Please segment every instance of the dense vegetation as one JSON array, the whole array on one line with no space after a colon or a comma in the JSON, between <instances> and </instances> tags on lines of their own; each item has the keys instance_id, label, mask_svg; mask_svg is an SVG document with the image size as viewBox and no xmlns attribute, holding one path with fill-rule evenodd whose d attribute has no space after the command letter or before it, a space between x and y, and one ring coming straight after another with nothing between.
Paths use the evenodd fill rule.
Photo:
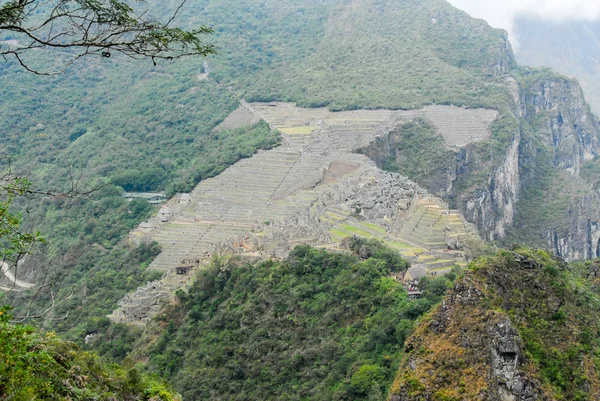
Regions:
<instances>
[{"instance_id":1,"label":"dense vegetation","mask_svg":"<svg viewBox=\"0 0 600 401\"><path fill-rule=\"evenodd\" d=\"M435 127L423 120L418 120L401 125L389 134L387 138L379 138L370 146L359 151L377 162L378 166L385 170L399 173L413 180L423 187L435 193L445 191L448 183L448 176L453 173L452 168L456 157L455 153L446 147L444 138L435 131Z\"/></svg>"},{"instance_id":2,"label":"dense vegetation","mask_svg":"<svg viewBox=\"0 0 600 401\"><path fill-rule=\"evenodd\" d=\"M478 398L491 399L502 385L502 373L491 368L500 358L498 351L491 351L504 340L510 354L512 343L518 352L517 366L518 376L539 399L556 400L591 400L600 397L599 353L600 349L600 329L598 325L600 300L597 282L599 274L598 261L569 265L544 251L519 248L512 251L501 250L497 254L477 259L463 278L457 281L443 308L439 307L425 318L415 334L409 341L411 368L405 362L398 376L393 392L404 394L406 400L422 399L428 395L440 400L470 400ZM497 329L506 326L506 318L510 321L517 339L511 340L511 331ZM495 331L503 334L504 338L492 337Z\"/></svg>"},{"instance_id":3,"label":"dense vegetation","mask_svg":"<svg viewBox=\"0 0 600 401\"><path fill-rule=\"evenodd\" d=\"M121 367L105 362L95 354L81 350L77 345L59 339L52 333L41 334L31 326L11 323L10 307L0 307L0 400L28 401L43 400L89 400L174 401L182 399L160 380L147 376L134 367Z\"/></svg>"},{"instance_id":4,"label":"dense vegetation","mask_svg":"<svg viewBox=\"0 0 600 401\"><path fill-rule=\"evenodd\" d=\"M449 286L449 277L423 281L424 298L418 301L408 301L405 287L389 276L392 270L403 271L408 264L396 253L376 242L354 239L351 248L369 258L362 260L352 254L331 253L306 246L298 246L287 260L247 263L233 259L215 259L209 269L201 272L188 294L179 293L180 304L167 310L161 319L165 331L150 350L150 367L170 380L186 399L273 400L332 400L383 399L397 366L404 341L412 330L414 321L438 301Z\"/></svg>"}]
</instances>

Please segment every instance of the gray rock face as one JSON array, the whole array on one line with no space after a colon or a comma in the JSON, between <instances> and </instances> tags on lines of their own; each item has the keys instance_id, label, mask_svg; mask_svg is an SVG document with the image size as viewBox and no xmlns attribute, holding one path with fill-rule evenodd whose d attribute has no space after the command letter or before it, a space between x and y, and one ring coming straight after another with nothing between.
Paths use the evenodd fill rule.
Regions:
<instances>
[{"instance_id":1,"label":"gray rock face","mask_svg":"<svg viewBox=\"0 0 600 401\"><path fill-rule=\"evenodd\" d=\"M505 236L507 227L511 226L515 221L516 209L521 189L521 179L519 165L519 149L521 142L520 132L515 132L510 145L507 149L502 162L489 176L487 187L480 189L475 196L461 205L461 209L468 220L475 223L481 233L488 240L493 241ZM469 158L468 148L460 158L466 162Z\"/></svg>"},{"instance_id":2,"label":"gray rock face","mask_svg":"<svg viewBox=\"0 0 600 401\"><path fill-rule=\"evenodd\" d=\"M525 90L521 90L519 104L521 116L530 121L538 119L537 129L541 140L554 149L554 165L562 169L567 170L575 174L579 174L581 162L593 159L600 149L599 128L597 118L591 113L579 84L568 79L555 77L557 78L540 80L532 84Z\"/></svg>"},{"instance_id":3,"label":"gray rock face","mask_svg":"<svg viewBox=\"0 0 600 401\"><path fill-rule=\"evenodd\" d=\"M560 178L577 183L578 193L569 194L570 199L568 209L564 211L564 222L556 222L555 227L548 227L541 235L554 253L568 260L596 258L600 255L598 244L600 237L599 223L600 219L600 197L579 176L582 163L591 160L600 153L600 128L597 117L593 115L585 101L581 88L577 83L564 77L536 81L526 89L521 90L519 105L521 116L530 121L536 121L537 137L543 141L546 146L552 150L554 167L570 174ZM534 177L523 177L524 182L537 179Z\"/></svg>"},{"instance_id":4,"label":"gray rock face","mask_svg":"<svg viewBox=\"0 0 600 401\"><path fill-rule=\"evenodd\" d=\"M503 401L531 401L540 399L537 390L532 386L527 378L523 373L519 371L519 364L522 353L522 346L520 337L518 333L512 326L507 318L498 323L487 327L488 333L491 340L490 346L491 356L491 364L495 385L494 392L496 392L495 399Z\"/></svg>"},{"instance_id":5,"label":"gray rock face","mask_svg":"<svg viewBox=\"0 0 600 401\"><path fill-rule=\"evenodd\" d=\"M541 232L531 233L531 236L539 236L554 253L568 260L600 257L599 244L600 199L579 176L583 162L593 159L600 151L600 128L597 118L591 113L578 84L570 79L552 75L548 77L537 78L525 85L519 83L513 78L508 78L506 82L514 99L513 114L522 121L520 130L515 132L501 162L489 175L487 186L479 189L474 196L464 201L460 206L467 219L475 223L482 235L489 240L504 239L508 228L514 225L523 187L534 184L539 177L536 171L541 168L533 158L544 147L550 152L553 168L562 173L561 180L572 181L569 193L560 195L570 198L567 210L551 211L564 216L564 221L553 221L551 226L543 228ZM467 147L458 157L459 163L468 163L473 156ZM533 132L534 141L531 136L525 138L522 133L525 129ZM459 165L457 176L461 174Z\"/></svg>"}]
</instances>

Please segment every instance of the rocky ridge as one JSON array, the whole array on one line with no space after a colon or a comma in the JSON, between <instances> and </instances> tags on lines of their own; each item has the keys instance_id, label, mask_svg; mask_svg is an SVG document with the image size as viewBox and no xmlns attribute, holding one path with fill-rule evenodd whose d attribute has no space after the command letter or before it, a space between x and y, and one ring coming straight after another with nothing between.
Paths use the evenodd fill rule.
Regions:
<instances>
[{"instance_id":1,"label":"rocky ridge","mask_svg":"<svg viewBox=\"0 0 600 401\"><path fill-rule=\"evenodd\" d=\"M588 342L588 336L598 331L593 322L598 311L584 302L595 304L597 296L572 279L574 274L566 263L541 251L517 248L514 252L502 251L494 256L480 259L472 264L473 269L457 280L443 302L423 320L406 344L406 355L392 389L390 399L396 401L453 399L460 400L521 401L571 399L596 399L598 395L598 373L589 370L595 345Z\"/></svg>"}]
</instances>

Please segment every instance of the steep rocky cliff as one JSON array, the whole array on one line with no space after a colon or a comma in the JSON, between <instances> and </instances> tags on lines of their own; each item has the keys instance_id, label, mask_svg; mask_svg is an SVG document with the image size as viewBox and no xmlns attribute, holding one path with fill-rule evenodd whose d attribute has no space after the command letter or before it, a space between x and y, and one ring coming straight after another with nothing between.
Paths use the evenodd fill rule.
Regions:
<instances>
[{"instance_id":1,"label":"steep rocky cliff","mask_svg":"<svg viewBox=\"0 0 600 401\"><path fill-rule=\"evenodd\" d=\"M568 259L593 258L598 256L598 239L600 235L597 226L600 219L598 197L590 184L581 174L582 167L587 163L591 163L600 150L600 130L597 117L591 113L577 82L545 71L525 71L518 77L519 93L516 113L521 118L522 136L519 146L519 172L522 191L517 221L513 232L516 239L528 241L549 247L558 255Z\"/></svg>"},{"instance_id":2,"label":"steep rocky cliff","mask_svg":"<svg viewBox=\"0 0 600 401\"><path fill-rule=\"evenodd\" d=\"M506 80L513 98L511 110L519 125L505 149L502 161L490 174L486 188L482 188L469 200L458 194L463 201L460 206L468 217L477 223L480 229L490 240L499 239L505 242L516 240L550 248L558 255L570 259L598 257L598 222L600 218L598 211L598 197L586 180L580 177L581 168L586 163L591 162L600 150L600 130L597 117L591 113L577 82L544 70L520 69Z\"/></svg>"},{"instance_id":3,"label":"steep rocky cliff","mask_svg":"<svg viewBox=\"0 0 600 401\"><path fill-rule=\"evenodd\" d=\"M574 274L564 262L549 256L545 252L520 249L514 252L503 251L497 255L474 263L474 269L458 280L441 305L424 319L407 343L406 354L390 395L391 401L430 400L476 400L512 401L555 400L591 400L600 397L599 376L594 364L599 362L594 353L598 345L597 310L589 309L589 304L598 302L598 296L588 284L574 279Z\"/></svg>"},{"instance_id":4,"label":"steep rocky cliff","mask_svg":"<svg viewBox=\"0 0 600 401\"><path fill-rule=\"evenodd\" d=\"M399 125L393 132L360 151L370 156L382 168L401 172L432 192L451 201L456 208L461 210L468 220L476 224L480 232L486 239L506 244L517 241L548 248L558 255L567 259L587 259L600 256L599 238L600 198L592 185L597 171L588 167L600 150L600 128L597 117L591 113L577 82L545 70L517 68L503 78L504 96L499 96L497 104L499 116L493 126L491 139L460 146L448 147L427 121Z\"/></svg>"}]
</instances>

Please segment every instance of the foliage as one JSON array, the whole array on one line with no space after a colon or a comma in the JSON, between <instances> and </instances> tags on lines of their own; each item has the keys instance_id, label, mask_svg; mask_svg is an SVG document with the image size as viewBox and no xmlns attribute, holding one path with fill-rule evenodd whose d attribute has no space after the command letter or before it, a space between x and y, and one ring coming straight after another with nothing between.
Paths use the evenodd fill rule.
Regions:
<instances>
[{"instance_id":1,"label":"foliage","mask_svg":"<svg viewBox=\"0 0 600 401\"><path fill-rule=\"evenodd\" d=\"M366 399L383 399L396 365L401 357L402 346L413 327L413 322L442 297L432 292L415 308L416 303L407 300L407 291L388 274L397 267L401 258L376 242L362 244L375 251L362 261L351 254L330 253L307 246L298 246L285 261L269 261L246 264L235 259L215 259L209 268L201 272L188 294L180 294L181 305L166 311L162 318L164 332L150 352L150 365L153 370L170 379L184 397L191 399L220 398L233 400Z\"/></svg>"},{"instance_id":2,"label":"foliage","mask_svg":"<svg viewBox=\"0 0 600 401\"><path fill-rule=\"evenodd\" d=\"M30 326L10 323L11 316L9 307L5 306L0 309L0 400L28 401L54 399L101 400L133 400L173 401L180 400L179 396L168 388L163 382L143 374L136 367L120 367L106 362L94 354L82 350L74 344L60 340L52 333L41 334Z\"/></svg>"},{"instance_id":3,"label":"foliage","mask_svg":"<svg viewBox=\"0 0 600 401\"><path fill-rule=\"evenodd\" d=\"M48 75L60 73L77 60L86 56L95 55L107 58L111 57L111 52L116 52L135 58L166 59L170 60L186 56L206 56L215 52L214 46L204 44L201 39L201 35L213 33L213 29L203 26L190 30L169 26L176 15L177 11L163 22L149 16L147 10L135 10L128 2L117 0L56 0L50 3L39 0L13 0L4 2L0 7L0 34L11 40L0 42L0 55L5 59L12 57L29 72L42 75ZM28 56L33 53L50 49L54 50L58 58L62 57L66 60L58 62L65 65L57 71L39 68ZM179 6L184 6L185 0Z\"/></svg>"},{"instance_id":4,"label":"foliage","mask_svg":"<svg viewBox=\"0 0 600 401\"><path fill-rule=\"evenodd\" d=\"M146 192L156 190L165 187L166 175L166 171L162 168L147 168L143 170L126 170L117 174L111 178L111 183L116 186L122 187L125 191L132 192L136 191L139 192Z\"/></svg>"},{"instance_id":5,"label":"foliage","mask_svg":"<svg viewBox=\"0 0 600 401\"><path fill-rule=\"evenodd\" d=\"M406 176L425 188L434 192L443 191L456 158L455 153L447 148L443 137L436 132L435 127L422 119L400 125L386 138L379 138L367 148L362 148L359 152L367 155L376 161L379 167L385 170L399 173Z\"/></svg>"},{"instance_id":6,"label":"foliage","mask_svg":"<svg viewBox=\"0 0 600 401\"><path fill-rule=\"evenodd\" d=\"M15 199L24 195L30 190L31 182L24 178L6 173L0 177L0 264L7 262L16 264L24 254L30 252L32 248L36 243L43 242L43 238L39 232L33 233L24 232L21 228L21 216L12 210L12 206Z\"/></svg>"},{"instance_id":7,"label":"foliage","mask_svg":"<svg viewBox=\"0 0 600 401\"><path fill-rule=\"evenodd\" d=\"M582 178L586 180L595 190L600 190L600 157L596 156L593 160L586 162L582 164L580 173Z\"/></svg>"},{"instance_id":8,"label":"foliage","mask_svg":"<svg viewBox=\"0 0 600 401\"><path fill-rule=\"evenodd\" d=\"M386 246L380 241L375 238L367 239L362 237L354 236L349 239L349 249L354 253L364 259L375 258L384 261L392 273L407 270L410 266L409 262L405 259L403 259L399 253Z\"/></svg>"},{"instance_id":9,"label":"foliage","mask_svg":"<svg viewBox=\"0 0 600 401\"><path fill-rule=\"evenodd\" d=\"M493 255L476 259L470 266L464 277L458 280L445 303L426 316L408 341L407 354L392 390L408 401L426 398L445 400L468 400L495 394L498 390L498 383L492 370L500 357L489 347L498 347L497 335L505 336L503 341L512 341L510 331L499 331L498 327L505 327L508 319L516 332L515 345L517 352L516 368L519 376L526 382L530 392L549 400L595 400L600 392L600 376L597 369L600 363L600 328L598 324L600 300L597 284L600 262L570 265L542 250L517 247L511 251L501 250Z\"/></svg>"}]
</instances>

